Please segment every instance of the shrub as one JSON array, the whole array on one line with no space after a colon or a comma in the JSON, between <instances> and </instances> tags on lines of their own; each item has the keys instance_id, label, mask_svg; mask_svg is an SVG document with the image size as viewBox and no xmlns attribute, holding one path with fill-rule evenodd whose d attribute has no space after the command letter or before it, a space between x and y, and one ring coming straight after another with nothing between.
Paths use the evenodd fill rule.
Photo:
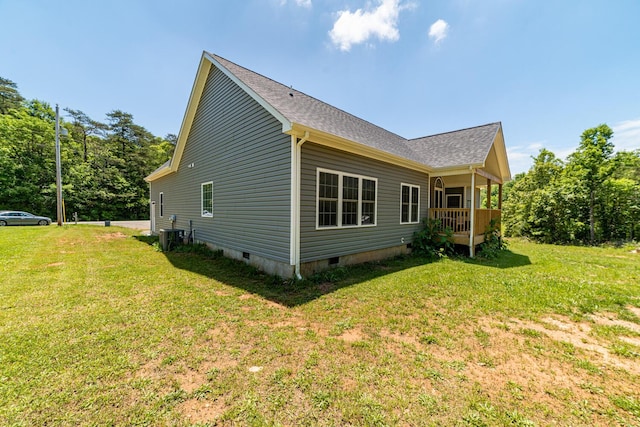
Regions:
<instances>
[{"instance_id":1,"label":"shrub","mask_svg":"<svg viewBox=\"0 0 640 427\"><path fill-rule=\"evenodd\" d=\"M444 257L454 252L453 233L449 227L443 229L440 219L422 218L423 228L419 231L414 233L412 246L415 254L426 256L433 258L440 257Z\"/></svg>"},{"instance_id":2,"label":"shrub","mask_svg":"<svg viewBox=\"0 0 640 427\"><path fill-rule=\"evenodd\" d=\"M500 253L502 251L507 249L507 244L502 238L500 231L500 223L496 218L492 218L486 228L484 235L485 239L483 243L480 245L480 249L478 255L484 258L496 258Z\"/></svg>"}]
</instances>

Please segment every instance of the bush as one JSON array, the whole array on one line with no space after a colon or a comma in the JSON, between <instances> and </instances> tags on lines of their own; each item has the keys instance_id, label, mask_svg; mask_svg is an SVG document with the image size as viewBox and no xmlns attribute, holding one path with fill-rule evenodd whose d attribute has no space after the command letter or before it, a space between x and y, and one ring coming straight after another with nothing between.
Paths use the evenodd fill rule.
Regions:
<instances>
[{"instance_id":1,"label":"bush","mask_svg":"<svg viewBox=\"0 0 640 427\"><path fill-rule=\"evenodd\" d=\"M420 231L414 233L412 247L413 245L413 253L432 258L438 258L447 256L453 253L454 249L453 236L453 231L449 228L442 228L441 221L437 219L426 218L422 219L423 227Z\"/></svg>"},{"instance_id":2,"label":"bush","mask_svg":"<svg viewBox=\"0 0 640 427\"><path fill-rule=\"evenodd\" d=\"M480 245L480 249L478 255L484 258L497 258L500 252L507 249L507 244L502 238L500 231L500 222L495 218L490 221L484 233L485 238L484 242Z\"/></svg>"}]
</instances>

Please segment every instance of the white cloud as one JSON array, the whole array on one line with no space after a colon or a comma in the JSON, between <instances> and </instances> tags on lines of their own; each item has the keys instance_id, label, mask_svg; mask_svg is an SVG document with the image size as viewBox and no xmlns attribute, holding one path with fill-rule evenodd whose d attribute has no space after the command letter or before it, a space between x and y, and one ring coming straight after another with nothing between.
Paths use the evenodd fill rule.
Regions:
<instances>
[{"instance_id":1,"label":"white cloud","mask_svg":"<svg viewBox=\"0 0 640 427\"><path fill-rule=\"evenodd\" d=\"M366 10L358 9L354 12L347 10L338 11L338 17L332 29L329 33L331 40L340 50L349 51L352 45L363 43L373 37L376 37L381 40L393 41L397 41L400 36L397 26L399 14L401 10L415 7L413 4L401 5L399 0L378 0L379 5L375 8Z\"/></svg>"},{"instance_id":2,"label":"white cloud","mask_svg":"<svg viewBox=\"0 0 640 427\"><path fill-rule=\"evenodd\" d=\"M612 126L612 130L614 131L613 137L611 141L614 145L617 151L629 151L637 149L640 149L640 119L633 120L629 120L620 122Z\"/></svg>"},{"instance_id":3,"label":"white cloud","mask_svg":"<svg viewBox=\"0 0 640 427\"><path fill-rule=\"evenodd\" d=\"M447 37L449 28L449 24L445 21L441 19L436 20L430 27L429 33L429 37L435 41L433 42L437 45L438 44Z\"/></svg>"}]
</instances>

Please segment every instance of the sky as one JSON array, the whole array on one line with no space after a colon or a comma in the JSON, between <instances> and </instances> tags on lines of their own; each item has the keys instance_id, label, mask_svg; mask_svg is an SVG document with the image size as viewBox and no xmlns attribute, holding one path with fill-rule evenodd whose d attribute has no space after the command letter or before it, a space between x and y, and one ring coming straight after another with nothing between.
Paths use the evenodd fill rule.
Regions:
<instances>
[{"instance_id":1,"label":"sky","mask_svg":"<svg viewBox=\"0 0 640 427\"><path fill-rule=\"evenodd\" d=\"M542 147L564 158L577 148L583 131L606 122L614 131L613 142L617 150L640 149L640 0L171 0L0 0L0 76L14 81L24 97L83 111L95 120L106 121L106 113L117 109L133 114L135 121L156 135L178 134L203 50L214 53L409 139L501 121L512 174L527 171Z\"/></svg>"}]
</instances>

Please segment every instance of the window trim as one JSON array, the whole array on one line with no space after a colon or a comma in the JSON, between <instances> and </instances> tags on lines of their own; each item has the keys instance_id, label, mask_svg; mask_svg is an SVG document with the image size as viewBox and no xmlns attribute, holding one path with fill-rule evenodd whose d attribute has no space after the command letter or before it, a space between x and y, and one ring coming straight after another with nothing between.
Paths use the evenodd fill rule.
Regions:
<instances>
[{"instance_id":1,"label":"window trim","mask_svg":"<svg viewBox=\"0 0 640 427\"><path fill-rule=\"evenodd\" d=\"M159 217L162 218L164 217L164 192L159 192Z\"/></svg>"},{"instance_id":2,"label":"window trim","mask_svg":"<svg viewBox=\"0 0 640 427\"><path fill-rule=\"evenodd\" d=\"M347 229L375 227L377 223L378 216L377 212L378 204L378 178L352 173L345 172L322 168L316 168L316 189L315 220L316 230L324 230ZM337 223L337 225L323 226L319 226L320 188L320 173L325 173L338 175ZM358 179L358 215L357 213L358 223L355 225L342 225L343 197L343 177L346 176ZM362 224L362 207L363 201L362 197L363 187L363 180L367 180L375 182L374 209L374 222L370 224Z\"/></svg>"},{"instance_id":3,"label":"window trim","mask_svg":"<svg viewBox=\"0 0 640 427\"><path fill-rule=\"evenodd\" d=\"M420 223L420 195L421 189L419 185L405 183L401 183L400 190L400 224L404 225L407 224L416 224ZM402 195L403 187L409 187L409 221L403 221L402 216L402 212L403 204ZM415 221L412 221L411 215L412 213L411 208L412 204L413 188L417 188L418 192L417 199L417 217Z\"/></svg>"},{"instance_id":4,"label":"window trim","mask_svg":"<svg viewBox=\"0 0 640 427\"><path fill-rule=\"evenodd\" d=\"M201 183L201 204L200 209L201 217L208 218L214 217L213 216L213 181L209 181L207 182ZM211 185L211 212L207 214L204 214L204 187L207 185Z\"/></svg>"}]
</instances>

